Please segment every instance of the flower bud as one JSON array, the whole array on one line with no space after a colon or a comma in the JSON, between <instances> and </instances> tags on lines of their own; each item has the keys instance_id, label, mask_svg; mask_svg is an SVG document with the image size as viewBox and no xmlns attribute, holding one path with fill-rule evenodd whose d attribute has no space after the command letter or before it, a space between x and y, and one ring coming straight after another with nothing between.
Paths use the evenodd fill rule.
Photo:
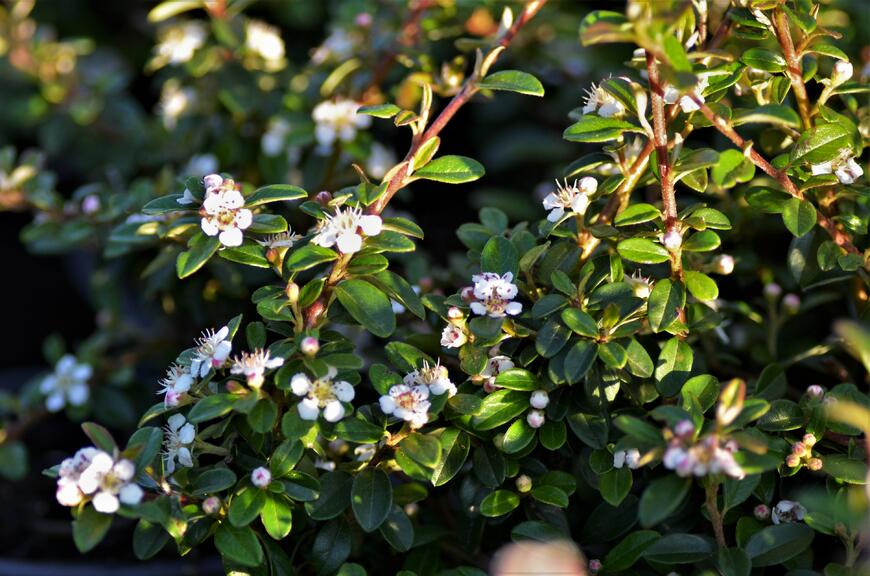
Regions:
<instances>
[{"instance_id":1,"label":"flower bud","mask_svg":"<svg viewBox=\"0 0 870 576\"><path fill-rule=\"evenodd\" d=\"M808 468L813 471L818 471L822 469L823 465L823 461L819 458L814 458L809 459L807 463Z\"/></svg>"},{"instance_id":2,"label":"flower bud","mask_svg":"<svg viewBox=\"0 0 870 576\"><path fill-rule=\"evenodd\" d=\"M314 200L323 207L327 207L329 203L333 198L330 192L326 191L319 191L315 196Z\"/></svg>"},{"instance_id":3,"label":"flower bud","mask_svg":"<svg viewBox=\"0 0 870 576\"><path fill-rule=\"evenodd\" d=\"M465 303L469 303L475 301L476 299L474 295L474 287L469 286L462 289L460 293L461 298Z\"/></svg>"},{"instance_id":4,"label":"flower bud","mask_svg":"<svg viewBox=\"0 0 870 576\"><path fill-rule=\"evenodd\" d=\"M367 12L361 12L355 16L354 21L357 26L365 28L371 25L373 20L371 14Z\"/></svg>"},{"instance_id":5,"label":"flower bud","mask_svg":"<svg viewBox=\"0 0 870 576\"><path fill-rule=\"evenodd\" d=\"M524 474L516 477L516 484L517 490L521 493L525 493L529 492L532 488L533 483L530 477Z\"/></svg>"},{"instance_id":6,"label":"flower bud","mask_svg":"<svg viewBox=\"0 0 870 576\"><path fill-rule=\"evenodd\" d=\"M819 385L815 384L809 386L806 390L806 395L810 397L811 399L820 400L824 397L825 391L823 387Z\"/></svg>"},{"instance_id":7,"label":"flower bud","mask_svg":"<svg viewBox=\"0 0 870 576\"><path fill-rule=\"evenodd\" d=\"M814 434L808 433L803 436L802 441L805 445L811 448L818 442Z\"/></svg>"},{"instance_id":8,"label":"flower bud","mask_svg":"<svg viewBox=\"0 0 870 576\"><path fill-rule=\"evenodd\" d=\"M789 468L794 468L800 466L800 457L793 453L792 453L787 456L785 460L786 464Z\"/></svg>"},{"instance_id":9,"label":"flower bud","mask_svg":"<svg viewBox=\"0 0 870 576\"><path fill-rule=\"evenodd\" d=\"M221 186L223 182L223 178L218 174L209 174L203 178L203 184L207 192L209 192L213 189Z\"/></svg>"},{"instance_id":10,"label":"flower bud","mask_svg":"<svg viewBox=\"0 0 870 576\"><path fill-rule=\"evenodd\" d=\"M261 489L267 487L270 483L272 478L271 473L268 468L262 467L258 467L252 471L251 476L251 481L253 485Z\"/></svg>"},{"instance_id":11,"label":"flower bud","mask_svg":"<svg viewBox=\"0 0 870 576\"><path fill-rule=\"evenodd\" d=\"M591 559L589 562L589 571L591 574L595 574L599 572L602 568L602 562L598 559Z\"/></svg>"},{"instance_id":12,"label":"flower bud","mask_svg":"<svg viewBox=\"0 0 870 576\"><path fill-rule=\"evenodd\" d=\"M541 427L545 421L545 416L542 411L532 409L528 414L526 419L529 426L536 429Z\"/></svg>"},{"instance_id":13,"label":"flower bud","mask_svg":"<svg viewBox=\"0 0 870 576\"><path fill-rule=\"evenodd\" d=\"M767 299L772 300L777 300L781 296L782 292L782 288L777 284L772 282L764 285L764 294Z\"/></svg>"},{"instance_id":14,"label":"flower bud","mask_svg":"<svg viewBox=\"0 0 870 576\"><path fill-rule=\"evenodd\" d=\"M784 296L782 303L784 311L789 314L792 315L796 314L800 308L800 299L796 294L789 293Z\"/></svg>"},{"instance_id":15,"label":"flower bud","mask_svg":"<svg viewBox=\"0 0 870 576\"><path fill-rule=\"evenodd\" d=\"M493 446L499 450L503 450L504 444L504 436L506 436L502 433L493 437Z\"/></svg>"},{"instance_id":16,"label":"flower bud","mask_svg":"<svg viewBox=\"0 0 870 576\"><path fill-rule=\"evenodd\" d=\"M285 289L285 293L287 297L291 304L298 302L300 291L299 285L292 281L289 281Z\"/></svg>"},{"instance_id":17,"label":"flower bud","mask_svg":"<svg viewBox=\"0 0 870 576\"><path fill-rule=\"evenodd\" d=\"M404 505L404 510L407 515L412 517L419 512L419 505L415 502Z\"/></svg>"},{"instance_id":18,"label":"flower bud","mask_svg":"<svg viewBox=\"0 0 870 576\"><path fill-rule=\"evenodd\" d=\"M680 420L674 428L674 434L678 437L682 439L689 439L693 436L695 431L695 427L692 421L688 420Z\"/></svg>"},{"instance_id":19,"label":"flower bud","mask_svg":"<svg viewBox=\"0 0 870 576\"><path fill-rule=\"evenodd\" d=\"M302 339L300 346L300 351L304 354L308 356L312 356L316 355L319 351L319 343L318 339L312 336L307 336Z\"/></svg>"},{"instance_id":20,"label":"flower bud","mask_svg":"<svg viewBox=\"0 0 870 576\"><path fill-rule=\"evenodd\" d=\"M419 279L418 284L419 287L422 292L427 292L431 290L434 284L434 280L430 277L426 276Z\"/></svg>"},{"instance_id":21,"label":"flower bud","mask_svg":"<svg viewBox=\"0 0 870 576\"><path fill-rule=\"evenodd\" d=\"M838 60L834 66L831 78L831 82L835 86L842 84L850 79L853 75L854 71L853 66L849 61L843 60Z\"/></svg>"},{"instance_id":22,"label":"flower bud","mask_svg":"<svg viewBox=\"0 0 870 576\"><path fill-rule=\"evenodd\" d=\"M806 452L807 448L803 442L795 442L791 448L791 452L799 457L803 456Z\"/></svg>"},{"instance_id":23,"label":"flower bud","mask_svg":"<svg viewBox=\"0 0 870 576\"><path fill-rule=\"evenodd\" d=\"M756 519L760 521L763 521L769 518L770 514L770 510L768 506L764 504L760 504L754 507L753 513Z\"/></svg>"},{"instance_id":24,"label":"flower bud","mask_svg":"<svg viewBox=\"0 0 870 576\"><path fill-rule=\"evenodd\" d=\"M725 254L720 254L714 261L714 270L717 274L724 275L729 275L733 272L735 265L735 261L732 255Z\"/></svg>"},{"instance_id":25,"label":"flower bud","mask_svg":"<svg viewBox=\"0 0 870 576\"><path fill-rule=\"evenodd\" d=\"M530 404L533 408L541 410L545 409L549 403L549 397L547 392L543 390L535 390L531 395L530 400Z\"/></svg>"},{"instance_id":26,"label":"flower bud","mask_svg":"<svg viewBox=\"0 0 870 576\"><path fill-rule=\"evenodd\" d=\"M494 379L487 379L483 385L485 392L490 393L494 392L502 388L494 384Z\"/></svg>"},{"instance_id":27,"label":"flower bud","mask_svg":"<svg viewBox=\"0 0 870 576\"><path fill-rule=\"evenodd\" d=\"M672 229L664 233L661 239L662 245L667 249L672 252L679 250L683 241L681 233L678 230Z\"/></svg>"},{"instance_id":28,"label":"flower bud","mask_svg":"<svg viewBox=\"0 0 870 576\"><path fill-rule=\"evenodd\" d=\"M217 514L220 510L221 506L221 499L216 496L210 496L203 501L201 506L204 513L208 515L213 515Z\"/></svg>"},{"instance_id":29,"label":"flower bud","mask_svg":"<svg viewBox=\"0 0 870 576\"><path fill-rule=\"evenodd\" d=\"M99 196L95 194L91 194L86 196L82 202L82 212L86 214L93 214L99 211L101 204Z\"/></svg>"},{"instance_id":30,"label":"flower bud","mask_svg":"<svg viewBox=\"0 0 870 576\"><path fill-rule=\"evenodd\" d=\"M447 313L448 319L452 320L456 320L464 318L464 312L459 308L454 306L449 308Z\"/></svg>"}]
</instances>

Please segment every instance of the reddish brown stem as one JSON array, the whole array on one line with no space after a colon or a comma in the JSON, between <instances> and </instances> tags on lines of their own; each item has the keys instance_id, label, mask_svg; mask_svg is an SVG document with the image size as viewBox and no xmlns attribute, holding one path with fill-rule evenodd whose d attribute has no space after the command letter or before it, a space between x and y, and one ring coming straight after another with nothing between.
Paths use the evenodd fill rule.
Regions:
<instances>
[{"instance_id":1,"label":"reddish brown stem","mask_svg":"<svg viewBox=\"0 0 870 576\"><path fill-rule=\"evenodd\" d=\"M800 57L795 50L792 38L787 13L777 9L774 14L774 26L776 34L786 60L787 72L793 90L804 129L808 129L812 127L809 99L803 79L801 61Z\"/></svg>"}]
</instances>

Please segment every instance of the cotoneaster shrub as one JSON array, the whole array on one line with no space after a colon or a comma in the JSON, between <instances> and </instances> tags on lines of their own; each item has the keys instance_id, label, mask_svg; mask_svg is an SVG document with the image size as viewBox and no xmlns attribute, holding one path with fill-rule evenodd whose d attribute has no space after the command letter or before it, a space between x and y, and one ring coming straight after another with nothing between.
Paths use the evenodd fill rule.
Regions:
<instances>
[{"instance_id":1,"label":"cotoneaster shrub","mask_svg":"<svg viewBox=\"0 0 870 576\"><path fill-rule=\"evenodd\" d=\"M228 311L225 325L203 326L160 381L161 399L140 418L137 432L120 444L98 423L83 424L92 444L47 472L57 477L57 501L72 509L74 542L85 552L100 542L117 516L137 520L132 549L143 560L170 546L181 554L212 541L230 573L271 574L480 574L490 553L509 540L573 541L587 554L591 573L858 574L867 527L868 333L867 190L860 157L868 131L867 87L825 23L825 6L802 0L628 2L625 12L592 11L579 27L582 45L625 43L637 48L626 66L590 86L563 133L566 140L598 147L569 165L527 221L517 222L492 205L455 232L468 250L462 265L433 279L424 260L409 257L425 233L411 218L388 211L394 195L421 179L447 185L472 182L485 174L478 160L451 154L441 131L470 99L507 91L543 98L543 85L529 72L502 68L498 61L529 21L552 8L540 0L508 10L489 38L458 44L475 52L467 71L451 67L415 78L415 107L398 105L378 90L384 73L373 70L370 85L342 85L347 60L372 24L370 11L353 14L355 27L337 28L312 56L311 69L282 77L286 48L276 30L241 13L244 3L166 2L150 13L158 21L204 6L212 20L187 19L162 29L150 68L185 66L187 75L169 77L162 86L161 121L171 133L197 137L184 116L214 114L218 132L232 122L203 97L210 88L234 114L258 104L233 87L287 81L289 117L275 116L261 138L265 156L287 155L292 174L303 146L325 156L326 183L339 162L354 161L359 183L325 191L279 183L255 187L199 157L179 184L170 173L135 183L122 194L82 191L66 206L32 157L5 158L4 198L40 214L23 239L35 249L92 240L102 227L106 258L151 253L145 288L168 299L210 269L214 282L249 286L258 317L243 318ZM110 347L98 340L78 356L66 355L32 393L50 411L87 406L94 369L86 362ZM781 227L794 236L777 269L757 266L755 228ZM365 137L371 123L388 121L410 130L410 147L399 163ZM436 3L418 1L396 24L399 45L413 45L417 20ZM789 322L804 315L830 336L807 347ZM839 299L849 319L813 318L813 307ZM192 293L198 307L215 305L216 284ZM296 94L316 80L325 98L313 104ZM81 79L38 78L59 93Z\"/></svg>"}]
</instances>

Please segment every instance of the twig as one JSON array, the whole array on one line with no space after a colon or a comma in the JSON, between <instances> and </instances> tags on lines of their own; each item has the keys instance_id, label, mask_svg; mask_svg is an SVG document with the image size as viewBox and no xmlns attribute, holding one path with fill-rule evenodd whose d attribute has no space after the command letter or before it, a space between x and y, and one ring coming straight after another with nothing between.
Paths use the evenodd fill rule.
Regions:
<instances>
[{"instance_id":1,"label":"twig","mask_svg":"<svg viewBox=\"0 0 870 576\"><path fill-rule=\"evenodd\" d=\"M711 482L706 487L706 505L717 543L720 549L727 549L727 544L725 539L722 514L718 507L718 500L717 498L719 486L718 482Z\"/></svg>"},{"instance_id":2,"label":"twig","mask_svg":"<svg viewBox=\"0 0 870 576\"><path fill-rule=\"evenodd\" d=\"M795 50L788 21L787 14L781 10L777 9L774 14L774 29L786 60L788 76L793 90L804 129L810 129L812 125L809 100L804 82L800 58Z\"/></svg>"}]
</instances>

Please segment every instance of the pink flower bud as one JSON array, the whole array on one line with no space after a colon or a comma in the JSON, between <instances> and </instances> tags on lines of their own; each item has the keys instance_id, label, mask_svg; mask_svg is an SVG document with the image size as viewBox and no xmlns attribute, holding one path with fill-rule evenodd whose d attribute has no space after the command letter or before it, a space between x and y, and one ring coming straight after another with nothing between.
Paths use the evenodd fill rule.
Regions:
<instances>
[{"instance_id":1,"label":"pink flower bud","mask_svg":"<svg viewBox=\"0 0 870 576\"><path fill-rule=\"evenodd\" d=\"M810 458L807 463L808 468L813 471L818 471L822 469L823 465L823 461L819 458Z\"/></svg>"},{"instance_id":2,"label":"pink flower bud","mask_svg":"<svg viewBox=\"0 0 870 576\"><path fill-rule=\"evenodd\" d=\"M809 447L813 447L817 442L815 435L811 433L808 433L803 436L802 441L805 445Z\"/></svg>"},{"instance_id":3,"label":"pink flower bud","mask_svg":"<svg viewBox=\"0 0 870 576\"><path fill-rule=\"evenodd\" d=\"M664 234L661 239L662 245L667 249L672 252L679 250L683 241L681 233L675 229L671 229Z\"/></svg>"},{"instance_id":4,"label":"pink flower bud","mask_svg":"<svg viewBox=\"0 0 870 576\"><path fill-rule=\"evenodd\" d=\"M464 317L464 312L459 308L454 306L448 309L447 315L450 320L455 320L460 319Z\"/></svg>"},{"instance_id":5,"label":"pink flower bud","mask_svg":"<svg viewBox=\"0 0 870 576\"><path fill-rule=\"evenodd\" d=\"M598 559L591 559L589 562L589 569L590 573L595 574L602 569L602 562Z\"/></svg>"},{"instance_id":6,"label":"pink flower bud","mask_svg":"<svg viewBox=\"0 0 870 576\"><path fill-rule=\"evenodd\" d=\"M754 508L753 512L756 519L760 521L763 521L769 518L770 514L770 511L769 507L763 504L759 504Z\"/></svg>"},{"instance_id":7,"label":"pink flower bud","mask_svg":"<svg viewBox=\"0 0 870 576\"><path fill-rule=\"evenodd\" d=\"M800 457L792 453L787 456L785 460L787 466L791 468L799 467L800 463Z\"/></svg>"},{"instance_id":8,"label":"pink flower bud","mask_svg":"<svg viewBox=\"0 0 870 576\"><path fill-rule=\"evenodd\" d=\"M680 420L674 428L674 432L677 437L684 439L689 439L693 436L695 431L695 427L693 423L689 420Z\"/></svg>"},{"instance_id":9,"label":"pink flower bud","mask_svg":"<svg viewBox=\"0 0 870 576\"><path fill-rule=\"evenodd\" d=\"M717 257L714 261L714 268L715 272L721 275L728 275L733 272L735 265L735 261L732 255L722 254Z\"/></svg>"},{"instance_id":10,"label":"pink flower bud","mask_svg":"<svg viewBox=\"0 0 870 576\"><path fill-rule=\"evenodd\" d=\"M93 214L99 211L101 204L99 196L95 194L91 194L86 196L82 202L82 212L86 214Z\"/></svg>"},{"instance_id":11,"label":"pink flower bud","mask_svg":"<svg viewBox=\"0 0 870 576\"><path fill-rule=\"evenodd\" d=\"M202 501L202 509L204 513L208 515L212 515L216 514L220 511L221 505L221 499L216 496L211 496Z\"/></svg>"},{"instance_id":12,"label":"pink flower bud","mask_svg":"<svg viewBox=\"0 0 870 576\"><path fill-rule=\"evenodd\" d=\"M786 313L794 315L799 311L801 302L799 297L794 294L790 293L785 295L782 302L783 308Z\"/></svg>"},{"instance_id":13,"label":"pink flower bud","mask_svg":"<svg viewBox=\"0 0 870 576\"><path fill-rule=\"evenodd\" d=\"M312 336L307 336L302 339L300 345L300 349L302 353L308 356L313 356L317 354L319 350L319 343L318 339Z\"/></svg>"},{"instance_id":14,"label":"pink flower bud","mask_svg":"<svg viewBox=\"0 0 870 576\"><path fill-rule=\"evenodd\" d=\"M326 207L333 198L330 192L326 191L319 191L315 196L314 200L323 207Z\"/></svg>"},{"instance_id":15,"label":"pink flower bud","mask_svg":"<svg viewBox=\"0 0 870 576\"><path fill-rule=\"evenodd\" d=\"M298 302L300 291L299 285L292 281L289 281L285 289L285 293L290 303L294 304Z\"/></svg>"},{"instance_id":16,"label":"pink flower bud","mask_svg":"<svg viewBox=\"0 0 870 576\"><path fill-rule=\"evenodd\" d=\"M813 399L820 400L825 396L825 389L819 385L815 384L809 386L806 390L806 395Z\"/></svg>"},{"instance_id":17,"label":"pink flower bud","mask_svg":"<svg viewBox=\"0 0 870 576\"><path fill-rule=\"evenodd\" d=\"M533 408L541 410L545 409L549 403L549 397L547 392L543 390L537 390L532 393L530 400L530 404Z\"/></svg>"},{"instance_id":18,"label":"pink flower bud","mask_svg":"<svg viewBox=\"0 0 870 576\"><path fill-rule=\"evenodd\" d=\"M797 442L792 445L791 449L793 454L799 457L803 456L806 452L807 448L803 442Z\"/></svg>"},{"instance_id":19,"label":"pink flower bud","mask_svg":"<svg viewBox=\"0 0 870 576\"><path fill-rule=\"evenodd\" d=\"M764 285L764 294L767 299L772 300L776 300L781 296L782 292L782 288L777 284L772 282Z\"/></svg>"},{"instance_id":20,"label":"pink flower bud","mask_svg":"<svg viewBox=\"0 0 870 576\"><path fill-rule=\"evenodd\" d=\"M541 427L545 421L545 416L542 411L533 409L529 411L526 419L529 426L536 429Z\"/></svg>"},{"instance_id":21,"label":"pink flower bud","mask_svg":"<svg viewBox=\"0 0 870 576\"><path fill-rule=\"evenodd\" d=\"M487 393L492 393L502 388L494 384L494 379L487 379L482 386Z\"/></svg>"},{"instance_id":22,"label":"pink flower bud","mask_svg":"<svg viewBox=\"0 0 870 576\"><path fill-rule=\"evenodd\" d=\"M365 12L361 12L355 16L354 21L357 26L365 28L371 26L373 20L371 14Z\"/></svg>"},{"instance_id":23,"label":"pink flower bud","mask_svg":"<svg viewBox=\"0 0 870 576\"><path fill-rule=\"evenodd\" d=\"M533 483L530 477L524 474L517 477L516 482L516 486L518 491L522 493L526 493L530 491Z\"/></svg>"},{"instance_id":24,"label":"pink flower bud","mask_svg":"<svg viewBox=\"0 0 870 576\"><path fill-rule=\"evenodd\" d=\"M267 468L263 467L258 467L252 471L251 476L251 481L253 485L261 489L267 487L271 481L272 478L271 473Z\"/></svg>"}]
</instances>

